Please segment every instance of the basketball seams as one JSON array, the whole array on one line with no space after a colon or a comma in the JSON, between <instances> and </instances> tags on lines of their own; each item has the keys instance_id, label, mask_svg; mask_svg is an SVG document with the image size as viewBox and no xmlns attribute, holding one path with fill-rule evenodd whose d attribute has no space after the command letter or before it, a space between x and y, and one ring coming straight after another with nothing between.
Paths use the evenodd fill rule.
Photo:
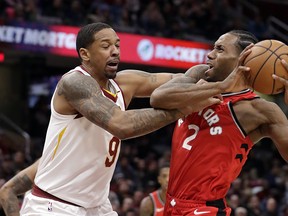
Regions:
<instances>
[{"instance_id":1,"label":"basketball seams","mask_svg":"<svg viewBox=\"0 0 288 216\"><path fill-rule=\"evenodd\" d=\"M272 78L271 74L283 75L284 72L280 65L282 65L279 61L288 55L288 49L287 45L280 41L275 40L271 39L272 40L267 40L261 41L256 44L252 47L252 51L250 55L244 60L244 65L251 68L250 77L250 84L252 88L259 92L266 94L277 94L282 92L282 86Z\"/></svg>"},{"instance_id":2,"label":"basketball seams","mask_svg":"<svg viewBox=\"0 0 288 216\"><path fill-rule=\"evenodd\" d=\"M276 64L277 66L277 61L278 59L281 60L280 56L283 54L278 55L280 54L277 54L277 51L282 47L287 45L283 44L280 44L280 46L274 50L274 51L269 48L269 52L270 50L272 54L268 57L266 62L263 64L267 64L266 63L271 56L273 55L273 56L275 55L276 57L274 61L273 70L273 74L278 74L276 73L277 69ZM272 94L276 89L275 90L276 86L276 80L273 79L272 82L272 91L269 93Z\"/></svg>"},{"instance_id":3,"label":"basketball seams","mask_svg":"<svg viewBox=\"0 0 288 216\"><path fill-rule=\"evenodd\" d=\"M247 58L245 59L244 64L247 64L255 58L256 58L262 55L267 52L268 48L263 46L258 45L254 45L254 46L263 48L264 50L264 51L260 53L257 55L256 55L251 58L250 58L246 61ZM258 75L262 67L257 71L257 72L255 76L254 77L253 81L252 82L252 86L254 89L255 82Z\"/></svg>"},{"instance_id":4,"label":"basketball seams","mask_svg":"<svg viewBox=\"0 0 288 216\"><path fill-rule=\"evenodd\" d=\"M254 78L252 85L252 86L254 90L254 86L257 78L261 71L264 72L262 70L265 65L269 59L270 59L273 54L272 52L265 60L261 66L258 70ZM272 92L270 93L272 93L274 89L272 87ZM274 83L273 84L274 86Z\"/></svg>"}]
</instances>

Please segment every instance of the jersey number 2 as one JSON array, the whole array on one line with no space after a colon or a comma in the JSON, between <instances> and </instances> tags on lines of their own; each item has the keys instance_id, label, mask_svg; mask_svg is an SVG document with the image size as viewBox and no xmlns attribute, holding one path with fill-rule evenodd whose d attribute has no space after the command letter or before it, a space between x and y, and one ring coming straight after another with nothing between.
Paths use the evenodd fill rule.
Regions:
<instances>
[{"instance_id":1,"label":"jersey number 2","mask_svg":"<svg viewBox=\"0 0 288 216\"><path fill-rule=\"evenodd\" d=\"M184 148L188 150L191 150L192 149L192 145L189 145L188 143L196 138L197 135L199 131L199 127L197 125L191 124L189 125L188 126L188 130L194 130L194 133L186 138L183 143L182 146Z\"/></svg>"},{"instance_id":2,"label":"jersey number 2","mask_svg":"<svg viewBox=\"0 0 288 216\"><path fill-rule=\"evenodd\" d=\"M120 141L118 138L114 137L110 140L109 145L109 156L106 157L105 164L106 167L110 167L114 162L116 158L118 152Z\"/></svg>"}]
</instances>

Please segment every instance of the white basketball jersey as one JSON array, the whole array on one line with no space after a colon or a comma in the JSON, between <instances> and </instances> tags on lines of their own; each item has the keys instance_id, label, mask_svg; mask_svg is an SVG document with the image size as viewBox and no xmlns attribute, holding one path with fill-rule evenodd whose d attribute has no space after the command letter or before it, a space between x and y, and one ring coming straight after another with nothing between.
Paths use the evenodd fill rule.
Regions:
<instances>
[{"instance_id":1,"label":"white basketball jersey","mask_svg":"<svg viewBox=\"0 0 288 216\"><path fill-rule=\"evenodd\" d=\"M118 158L120 149L121 141L100 127L92 123L84 117L77 118L77 115L62 115L56 112L53 106L54 94L51 103L51 116L47 132L43 153L38 169L35 180L36 185L43 190L59 198L86 208L94 208L104 203L107 199L110 188L110 182L112 178ZM125 104L122 92L114 80L110 80L117 93L117 97L114 98L114 102L123 110L125 110ZM79 71L85 75L90 75L79 66L70 71ZM103 96L108 98L113 101L104 90L102 92Z\"/></svg>"}]
</instances>

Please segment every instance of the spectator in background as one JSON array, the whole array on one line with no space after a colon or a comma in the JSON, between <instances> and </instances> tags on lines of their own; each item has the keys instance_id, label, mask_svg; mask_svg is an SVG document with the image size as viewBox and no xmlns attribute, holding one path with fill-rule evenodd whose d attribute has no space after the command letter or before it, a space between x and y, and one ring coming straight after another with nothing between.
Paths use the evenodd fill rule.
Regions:
<instances>
[{"instance_id":1,"label":"spectator in background","mask_svg":"<svg viewBox=\"0 0 288 216\"><path fill-rule=\"evenodd\" d=\"M280 216L288 216L288 204L284 204L286 205L283 205L282 210L280 214Z\"/></svg>"},{"instance_id":2,"label":"spectator in background","mask_svg":"<svg viewBox=\"0 0 288 216\"><path fill-rule=\"evenodd\" d=\"M63 17L65 24L73 26L79 26L83 25L83 20L87 20L85 18L86 13L84 8L83 8L81 3L80 0L73 0L68 2L71 4L68 7L68 11L67 9L64 17Z\"/></svg>"},{"instance_id":3,"label":"spectator in background","mask_svg":"<svg viewBox=\"0 0 288 216\"><path fill-rule=\"evenodd\" d=\"M262 216L263 214L263 212L261 208L261 204L258 196L254 195L253 195L249 198L247 206L249 216Z\"/></svg>"},{"instance_id":4,"label":"spectator in background","mask_svg":"<svg viewBox=\"0 0 288 216\"><path fill-rule=\"evenodd\" d=\"M150 1L144 10L141 16L141 27L142 25L144 29L146 34L151 35L163 36L161 33L165 30L166 24L166 22L163 16L160 11L159 5L158 5L157 1Z\"/></svg>"},{"instance_id":5,"label":"spectator in background","mask_svg":"<svg viewBox=\"0 0 288 216\"><path fill-rule=\"evenodd\" d=\"M248 216L248 213L246 208L242 207L238 207L235 209L235 213L234 216Z\"/></svg>"},{"instance_id":6,"label":"spectator in background","mask_svg":"<svg viewBox=\"0 0 288 216\"><path fill-rule=\"evenodd\" d=\"M280 215L278 213L278 208L276 199L273 197L269 197L266 201L265 206L264 213L263 211L263 216L276 216Z\"/></svg>"},{"instance_id":7,"label":"spectator in background","mask_svg":"<svg viewBox=\"0 0 288 216\"><path fill-rule=\"evenodd\" d=\"M110 190L109 195L110 196L108 196L112 206L112 209L117 212L120 212L120 203L117 193L113 192L115 191Z\"/></svg>"},{"instance_id":8,"label":"spectator in background","mask_svg":"<svg viewBox=\"0 0 288 216\"><path fill-rule=\"evenodd\" d=\"M120 213L121 211L120 216L125 216L132 210L130 209L135 209L135 206L134 201L132 197L125 197L123 201L122 207Z\"/></svg>"},{"instance_id":9,"label":"spectator in background","mask_svg":"<svg viewBox=\"0 0 288 216\"><path fill-rule=\"evenodd\" d=\"M15 171L18 172L22 170L28 166L25 156L25 154L21 151L16 151L13 156L13 162Z\"/></svg>"},{"instance_id":10,"label":"spectator in background","mask_svg":"<svg viewBox=\"0 0 288 216\"><path fill-rule=\"evenodd\" d=\"M235 210L240 206L240 202L239 195L237 194L232 194L228 199L228 203L231 209L231 216L235 215Z\"/></svg>"},{"instance_id":11,"label":"spectator in background","mask_svg":"<svg viewBox=\"0 0 288 216\"><path fill-rule=\"evenodd\" d=\"M269 37L268 32L267 24L265 22L261 14L258 12L259 13L254 13L252 17L249 19L248 23L247 30L253 33L259 40L263 40L268 38Z\"/></svg>"}]
</instances>

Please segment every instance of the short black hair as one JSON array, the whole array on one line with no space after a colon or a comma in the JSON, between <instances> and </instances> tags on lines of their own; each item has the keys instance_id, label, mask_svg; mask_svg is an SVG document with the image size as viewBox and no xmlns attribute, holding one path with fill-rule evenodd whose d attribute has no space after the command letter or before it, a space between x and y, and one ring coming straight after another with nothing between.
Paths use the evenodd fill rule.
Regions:
<instances>
[{"instance_id":1,"label":"short black hair","mask_svg":"<svg viewBox=\"0 0 288 216\"><path fill-rule=\"evenodd\" d=\"M76 42L76 48L78 55L79 59L82 61L81 57L79 52L80 48L86 48L94 42L94 37L95 33L107 28L112 28L111 26L105 23L97 22L98 23L93 23L83 26L79 31L77 35Z\"/></svg>"},{"instance_id":2,"label":"short black hair","mask_svg":"<svg viewBox=\"0 0 288 216\"><path fill-rule=\"evenodd\" d=\"M227 33L234 35L239 38L238 39L236 43L237 46L240 50L241 53L246 47L252 43L254 44L258 42L259 41L256 36L252 33L244 30L232 30Z\"/></svg>"},{"instance_id":3,"label":"short black hair","mask_svg":"<svg viewBox=\"0 0 288 216\"><path fill-rule=\"evenodd\" d=\"M170 163L169 162L165 162L161 164L158 169L158 177L160 174L162 169L165 168L170 168Z\"/></svg>"}]
</instances>

